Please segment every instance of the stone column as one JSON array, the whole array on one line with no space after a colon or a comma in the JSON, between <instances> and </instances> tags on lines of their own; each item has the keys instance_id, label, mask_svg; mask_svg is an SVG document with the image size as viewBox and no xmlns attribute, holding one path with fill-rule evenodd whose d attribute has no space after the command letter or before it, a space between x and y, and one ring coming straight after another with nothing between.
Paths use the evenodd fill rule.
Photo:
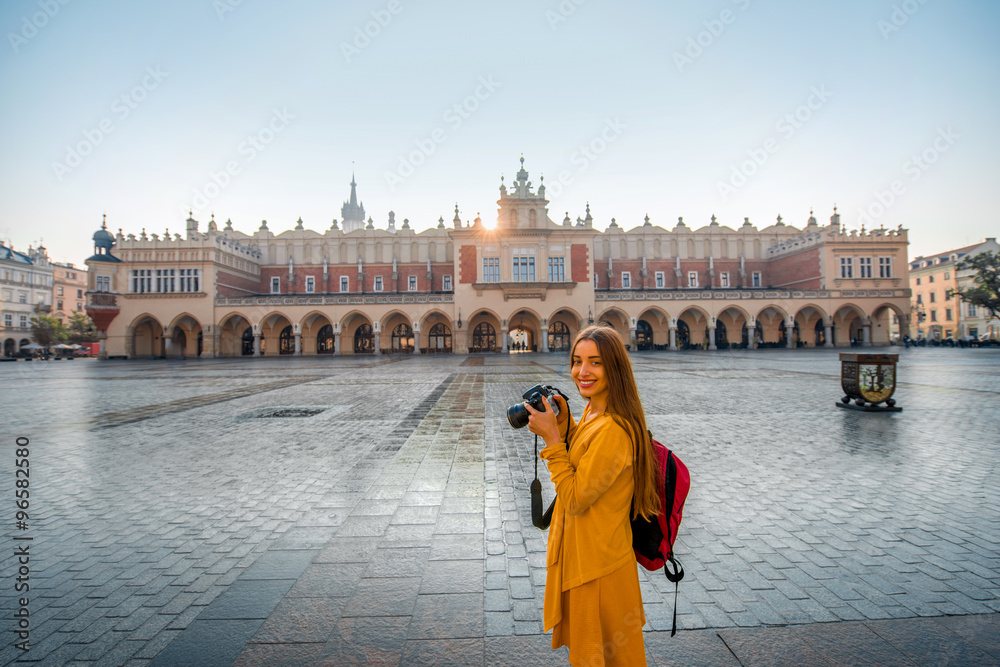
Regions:
<instances>
[{"instance_id":1,"label":"stone column","mask_svg":"<svg viewBox=\"0 0 1000 667\"><path fill-rule=\"evenodd\" d=\"M786 348L794 348L795 344L793 339L794 335L794 318L790 316L786 322Z\"/></svg>"},{"instance_id":2,"label":"stone column","mask_svg":"<svg viewBox=\"0 0 1000 667\"><path fill-rule=\"evenodd\" d=\"M669 350L675 351L678 349L676 341L676 323L672 320L668 327L669 335Z\"/></svg>"},{"instance_id":3,"label":"stone column","mask_svg":"<svg viewBox=\"0 0 1000 667\"><path fill-rule=\"evenodd\" d=\"M824 318L824 348L830 348L834 347L832 332L832 318L826 317L828 318Z\"/></svg>"},{"instance_id":4,"label":"stone column","mask_svg":"<svg viewBox=\"0 0 1000 667\"><path fill-rule=\"evenodd\" d=\"M637 330L634 324L629 327L629 331L630 351L637 351Z\"/></svg>"},{"instance_id":5,"label":"stone column","mask_svg":"<svg viewBox=\"0 0 1000 667\"><path fill-rule=\"evenodd\" d=\"M253 357L261 357L261 341L262 333L254 326L253 335Z\"/></svg>"},{"instance_id":6,"label":"stone column","mask_svg":"<svg viewBox=\"0 0 1000 667\"><path fill-rule=\"evenodd\" d=\"M872 347L870 331L871 333L871 324L870 320L866 320L862 325L862 347Z\"/></svg>"},{"instance_id":7,"label":"stone column","mask_svg":"<svg viewBox=\"0 0 1000 667\"><path fill-rule=\"evenodd\" d=\"M544 353L549 353L548 338L548 320L542 320L541 325L540 333L541 339L541 351Z\"/></svg>"},{"instance_id":8,"label":"stone column","mask_svg":"<svg viewBox=\"0 0 1000 667\"><path fill-rule=\"evenodd\" d=\"M380 347L380 333L376 331L373 335L373 352L376 356L381 354Z\"/></svg>"},{"instance_id":9,"label":"stone column","mask_svg":"<svg viewBox=\"0 0 1000 667\"><path fill-rule=\"evenodd\" d=\"M337 331L334 335L334 350L333 352L334 356L341 356L341 333Z\"/></svg>"},{"instance_id":10,"label":"stone column","mask_svg":"<svg viewBox=\"0 0 1000 667\"><path fill-rule=\"evenodd\" d=\"M164 342L164 357L170 358L172 352L173 344L171 336L164 336L163 340Z\"/></svg>"},{"instance_id":11,"label":"stone column","mask_svg":"<svg viewBox=\"0 0 1000 667\"><path fill-rule=\"evenodd\" d=\"M419 330L414 330L414 353L418 355L421 354L420 335Z\"/></svg>"},{"instance_id":12,"label":"stone column","mask_svg":"<svg viewBox=\"0 0 1000 667\"><path fill-rule=\"evenodd\" d=\"M301 332L294 332L294 356L302 356Z\"/></svg>"},{"instance_id":13,"label":"stone column","mask_svg":"<svg viewBox=\"0 0 1000 667\"><path fill-rule=\"evenodd\" d=\"M716 327L711 325L708 329L709 337L709 341L708 350L717 350L716 339Z\"/></svg>"},{"instance_id":14,"label":"stone column","mask_svg":"<svg viewBox=\"0 0 1000 667\"><path fill-rule=\"evenodd\" d=\"M753 320L749 320L747 323L748 337L748 344L747 349L752 350L757 349L756 335L756 322Z\"/></svg>"},{"instance_id":15,"label":"stone column","mask_svg":"<svg viewBox=\"0 0 1000 667\"><path fill-rule=\"evenodd\" d=\"M98 359L102 360L106 360L108 356L107 354L106 345L107 331L99 331L98 334L99 344L99 348Z\"/></svg>"}]
</instances>

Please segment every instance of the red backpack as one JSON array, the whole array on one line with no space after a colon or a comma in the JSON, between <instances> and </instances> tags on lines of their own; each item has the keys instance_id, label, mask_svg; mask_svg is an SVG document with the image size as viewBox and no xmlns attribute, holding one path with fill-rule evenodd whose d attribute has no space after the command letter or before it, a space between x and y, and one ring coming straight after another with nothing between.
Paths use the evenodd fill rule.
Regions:
<instances>
[{"instance_id":1,"label":"red backpack","mask_svg":"<svg viewBox=\"0 0 1000 667\"><path fill-rule=\"evenodd\" d=\"M665 446L651 437L651 442L659 469L659 479L663 479L663 486L659 491L661 506L657 516L647 520L640 516L631 520L633 549L637 560L645 569L653 571L663 568L667 579L675 585L675 596L673 626L671 636L676 634L677 586L684 575L683 567L674 556L673 547L682 517L683 507L690 488L690 474L684 463Z\"/></svg>"}]
</instances>

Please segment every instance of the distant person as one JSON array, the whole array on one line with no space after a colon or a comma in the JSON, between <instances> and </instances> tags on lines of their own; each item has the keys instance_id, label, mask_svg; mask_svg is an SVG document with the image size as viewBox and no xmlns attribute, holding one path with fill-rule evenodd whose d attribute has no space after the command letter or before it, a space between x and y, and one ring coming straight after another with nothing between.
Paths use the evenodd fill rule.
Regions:
<instances>
[{"instance_id":1,"label":"distant person","mask_svg":"<svg viewBox=\"0 0 1000 667\"><path fill-rule=\"evenodd\" d=\"M570 665L646 666L642 629L645 619L634 552L632 548L631 515L653 516L658 512L657 467L629 358L619 334L610 327L595 325L583 329L577 336L571 351L571 373L580 393L588 402L579 423L569 415L565 399L556 395L560 415L555 416L547 399L544 413L530 407L529 429L545 440L546 447L539 454L546 462L557 493L548 538L543 618L543 631L553 630L552 647L568 646Z\"/></svg>"}]
</instances>

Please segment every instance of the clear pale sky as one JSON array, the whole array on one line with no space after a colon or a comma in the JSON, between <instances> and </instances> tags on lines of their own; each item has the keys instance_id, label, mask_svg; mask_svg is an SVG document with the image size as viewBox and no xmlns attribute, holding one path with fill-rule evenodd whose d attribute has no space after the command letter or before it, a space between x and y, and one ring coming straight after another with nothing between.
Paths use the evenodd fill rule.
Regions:
<instances>
[{"instance_id":1,"label":"clear pale sky","mask_svg":"<svg viewBox=\"0 0 1000 667\"><path fill-rule=\"evenodd\" d=\"M326 231L349 193L353 167L360 197L377 227L385 228L389 210L419 231L452 219L456 202L463 220L495 217L501 175L513 181L522 153L536 188L544 174L552 219L582 216L588 201L599 230L615 218L626 230L641 224L644 216L669 230L681 215L692 229L707 225L712 215L734 229L747 217L761 229L781 215L787 224L803 227L811 210L826 225L836 203L847 228L901 225L910 230L910 255L932 254L997 236L1000 139L1000 3L986 0L845 0L829 2L739 0L630 2L512 0L500 3L384 0L349 3L183 0L167 3L66 0L10 0L0 5L2 108L0 127L0 238L21 250L42 240L53 260L81 263L92 251L90 238L106 213L111 231L183 232L189 208L205 230L210 214L251 234L265 218L274 233L292 228L300 216L307 228Z\"/></svg>"}]
</instances>

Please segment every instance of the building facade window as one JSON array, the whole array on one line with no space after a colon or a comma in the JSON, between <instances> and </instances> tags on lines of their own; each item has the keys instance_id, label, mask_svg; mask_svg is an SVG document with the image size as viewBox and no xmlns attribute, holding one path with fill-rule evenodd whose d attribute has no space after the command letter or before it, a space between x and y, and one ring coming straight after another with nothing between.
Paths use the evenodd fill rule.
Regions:
<instances>
[{"instance_id":1,"label":"building facade window","mask_svg":"<svg viewBox=\"0 0 1000 667\"><path fill-rule=\"evenodd\" d=\"M872 259L869 257L858 257L859 269L859 278L872 278Z\"/></svg>"},{"instance_id":2,"label":"building facade window","mask_svg":"<svg viewBox=\"0 0 1000 667\"><path fill-rule=\"evenodd\" d=\"M931 310L930 313L930 320L933 322L937 322L937 311L935 310Z\"/></svg>"},{"instance_id":3,"label":"building facade window","mask_svg":"<svg viewBox=\"0 0 1000 667\"><path fill-rule=\"evenodd\" d=\"M752 286L757 288L761 287L762 281L761 272L752 272Z\"/></svg>"},{"instance_id":4,"label":"building facade window","mask_svg":"<svg viewBox=\"0 0 1000 667\"><path fill-rule=\"evenodd\" d=\"M306 293L315 293L315 276L307 276L306 278L305 289Z\"/></svg>"},{"instance_id":5,"label":"building facade window","mask_svg":"<svg viewBox=\"0 0 1000 667\"><path fill-rule=\"evenodd\" d=\"M720 274L720 286L723 288L730 288L730 280L728 272L724 272Z\"/></svg>"},{"instance_id":6,"label":"building facade window","mask_svg":"<svg viewBox=\"0 0 1000 667\"><path fill-rule=\"evenodd\" d=\"M535 258L527 256L514 256L512 262L512 280L516 282L535 282Z\"/></svg>"},{"instance_id":7,"label":"building facade window","mask_svg":"<svg viewBox=\"0 0 1000 667\"><path fill-rule=\"evenodd\" d=\"M417 276L408 276L408 291L417 291Z\"/></svg>"},{"instance_id":8,"label":"building facade window","mask_svg":"<svg viewBox=\"0 0 1000 667\"><path fill-rule=\"evenodd\" d=\"M75 309L78 312L82 311L82 304L78 302Z\"/></svg>"},{"instance_id":9,"label":"building facade window","mask_svg":"<svg viewBox=\"0 0 1000 667\"><path fill-rule=\"evenodd\" d=\"M594 272L593 277L593 285L595 289L599 287L599 274Z\"/></svg>"},{"instance_id":10,"label":"building facade window","mask_svg":"<svg viewBox=\"0 0 1000 667\"><path fill-rule=\"evenodd\" d=\"M57 289L57 296L63 296L63 287L61 286L57 286L56 291Z\"/></svg>"},{"instance_id":11,"label":"building facade window","mask_svg":"<svg viewBox=\"0 0 1000 667\"><path fill-rule=\"evenodd\" d=\"M698 288L698 276L697 272L693 271L688 271L688 288Z\"/></svg>"},{"instance_id":12,"label":"building facade window","mask_svg":"<svg viewBox=\"0 0 1000 667\"><path fill-rule=\"evenodd\" d=\"M383 276L375 276L374 281L374 292L383 292Z\"/></svg>"},{"instance_id":13,"label":"building facade window","mask_svg":"<svg viewBox=\"0 0 1000 667\"><path fill-rule=\"evenodd\" d=\"M83 298L83 291L82 289L78 289L77 292L77 298Z\"/></svg>"},{"instance_id":14,"label":"building facade window","mask_svg":"<svg viewBox=\"0 0 1000 667\"><path fill-rule=\"evenodd\" d=\"M946 308L945 313L945 317L946 321L952 321L952 309L950 308Z\"/></svg>"},{"instance_id":15,"label":"building facade window","mask_svg":"<svg viewBox=\"0 0 1000 667\"><path fill-rule=\"evenodd\" d=\"M928 276L928 281L929 283L933 283L934 281L934 276L933 274Z\"/></svg>"},{"instance_id":16,"label":"building facade window","mask_svg":"<svg viewBox=\"0 0 1000 667\"><path fill-rule=\"evenodd\" d=\"M879 278L892 278L892 272L891 257L879 257ZM917 284L919 284L919 277L917 280Z\"/></svg>"},{"instance_id":17,"label":"building facade window","mask_svg":"<svg viewBox=\"0 0 1000 667\"><path fill-rule=\"evenodd\" d=\"M498 257L483 258L483 282L500 282L500 261Z\"/></svg>"},{"instance_id":18,"label":"building facade window","mask_svg":"<svg viewBox=\"0 0 1000 667\"><path fill-rule=\"evenodd\" d=\"M270 284L270 293L275 294L280 293L280 277L272 277Z\"/></svg>"},{"instance_id":19,"label":"building facade window","mask_svg":"<svg viewBox=\"0 0 1000 667\"><path fill-rule=\"evenodd\" d=\"M564 258L559 257L557 258L549 258L548 261L549 282L565 282L565 275Z\"/></svg>"},{"instance_id":20,"label":"building facade window","mask_svg":"<svg viewBox=\"0 0 1000 667\"><path fill-rule=\"evenodd\" d=\"M950 272L945 271L944 278L947 282L947 280L950 280Z\"/></svg>"},{"instance_id":21,"label":"building facade window","mask_svg":"<svg viewBox=\"0 0 1000 667\"><path fill-rule=\"evenodd\" d=\"M57 310L63 310L63 302L62 300L58 300L57 303Z\"/></svg>"},{"instance_id":22,"label":"building facade window","mask_svg":"<svg viewBox=\"0 0 1000 667\"><path fill-rule=\"evenodd\" d=\"M448 275L442 276L442 291L452 291L452 276Z\"/></svg>"},{"instance_id":23,"label":"building facade window","mask_svg":"<svg viewBox=\"0 0 1000 667\"><path fill-rule=\"evenodd\" d=\"M853 278L853 259L848 257L840 257L840 277L843 279Z\"/></svg>"},{"instance_id":24,"label":"building facade window","mask_svg":"<svg viewBox=\"0 0 1000 667\"><path fill-rule=\"evenodd\" d=\"M916 285L920 285L921 283L921 279L922 278L918 277L916 279Z\"/></svg>"},{"instance_id":25,"label":"building facade window","mask_svg":"<svg viewBox=\"0 0 1000 667\"><path fill-rule=\"evenodd\" d=\"M23 314L19 316L19 324L20 328L27 328L28 326L28 316Z\"/></svg>"},{"instance_id":26,"label":"building facade window","mask_svg":"<svg viewBox=\"0 0 1000 667\"><path fill-rule=\"evenodd\" d=\"M930 304L931 303L935 303L936 301L936 293L934 292L930 292L929 297Z\"/></svg>"},{"instance_id":27,"label":"building facade window","mask_svg":"<svg viewBox=\"0 0 1000 667\"><path fill-rule=\"evenodd\" d=\"M13 328L13 315L7 312L4 316L4 326L8 328Z\"/></svg>"},{"instance_id":28,"label":"building facade window","mask_svg":"<svg viewBox=\"0 0 1000 667\"><path fill-rule=\"evenodd\" d=\"M175 269L156 269L156 291L160 293L175 292Z\"/></svg>"},{"instance_id":29,"label":"building facade window","mask_svg":"<svg viewBox=\"0 0 1000 667\"><path fill-rule=\"evenodd\" d=\"M621 287L624 289L631 289L631 276L630 272L621 272Z\"/></svg>"},{"instance_id":30,"label":"building facade window","mask_svg":"<svg viewBox=\"0 0 1000 667\"><path fill-rule=\"evenodd\" d=\"M340 292L349 292L349 278L346 276L340 276Z\"/></svg>"},{"instance_id":31,"label":"building facade window","mask_svg":"<svg viewBox=\"0 0 1000 667\"><path fill-rule=\"evenodd\" d=\"M665 279L664 274L661 270L655 273L655 284L657 289L663 289L665 285Z\"/></svg>"},{"instance_id":32,"label":"building facade window","mask_svg":"<svg viewBox=\"0 0 1000 667\"><path fill-rule=\"evenodd\" d=\"M199 269L179 269L179 290L182 292L198 292L200 287L199 282L200 282Z\"/></svg>"},{"instance_id":33,"label":"building facade window","mask_svg":"<svg viewBox=\"0 0 1000 667\"><path fill-rule=\"evenodd\" d=\"M132 286L131 291L134 293L145 293L152 292L152 270L132 270Z\"/></svg>"},{"instance_id":34,"label":"building facade window","mask_svg":"<svg viewBox=\"0 0 1000 667\"><path fill-rule=\"evenodd\" d=\"M19 294L19 303L24 304L28 303L27 302L27 293L23 292L22 292L20 293Z\"/></svg>"},{"instance_id":35,"label":"building facade window","mask_svg":"<svg viewBox=\"0 0 1000 667\"><path fill-rule=\"evenodd\" d=\"M98 276L96 280L96 290L99 292L110 292L110 276Z\"/></svg>"},{"instance_id":36,"label":"building facade window","mask_svg":"<svg viewBox=\"0 0 1000 667\"><path fill-rule=\"evenodd\" d=\"M970 318L977 318L977 309L975 304L967 304L967 316Z\"/></svg>"},{"instance_id":37,"label":"building facade window","mask_svg":"<svg viewBox=\"0 0 1000 667\"><path fill-rule=\"evenodd\" d=\"M916 296L916 303L918 304L922 304L923 302L922 296L924 295L918 293Z\"/></svg>"}]
</instances>

